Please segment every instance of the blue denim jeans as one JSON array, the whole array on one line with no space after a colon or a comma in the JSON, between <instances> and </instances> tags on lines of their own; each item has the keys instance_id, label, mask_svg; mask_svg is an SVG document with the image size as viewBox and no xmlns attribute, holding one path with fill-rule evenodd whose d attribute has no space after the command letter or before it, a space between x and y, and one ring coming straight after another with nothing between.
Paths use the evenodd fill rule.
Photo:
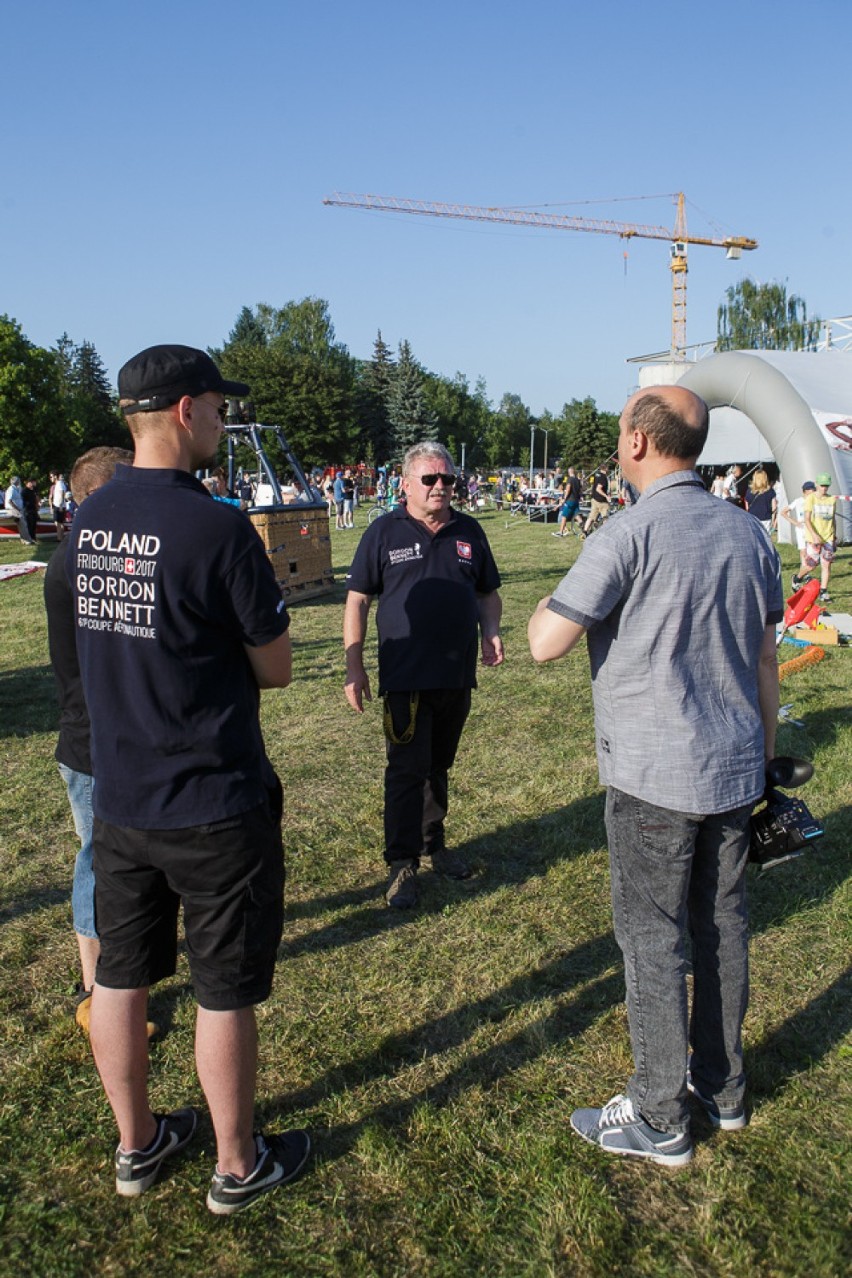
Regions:
<instances>
[{"instance_id":1,"label":"blue denim jeans","mask_svg":"<svg viewBox=\"0 0 852 1278\"><path fill-rule=\"evenodd\" d=\"M94 898L95 886L92 851L93 812L92 805L93 777L87 774L78 772L59 762L59 770L66 787L76 832L81 844L75 863L72 890L72 910L75 933L88 938L97 939Z\"/></svg>"},{"instance_id":2,"label":"blue denim jeans","mask_svg":"<svg viewBox=\"0 0 852 1278\"><path fill-rule=\"evenodd\" d=\"M713 816L669 811L609 787L606 808L615 935L624 958L628 1016L635 1069L626 1092L648 1123L665 1132L684 1133L689 1127L686 1075L689 1042L692 1047L691 1074L700 1091L725 1106L741 1104L745 1086L741 1030L748 999L748 934L745 879L751 805ZM692 1014L688 1017L686 934L690 934L693 981Z\"/></svg>"}]
</instances>

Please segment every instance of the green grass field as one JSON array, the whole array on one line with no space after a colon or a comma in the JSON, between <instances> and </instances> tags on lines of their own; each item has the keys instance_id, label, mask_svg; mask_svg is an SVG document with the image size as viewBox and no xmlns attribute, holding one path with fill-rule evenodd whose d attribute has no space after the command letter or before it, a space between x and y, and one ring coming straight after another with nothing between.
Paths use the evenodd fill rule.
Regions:
<instances>
[{"instance_id":1,"label":"green grass field","mask_svg":"<svg viewBox=\"0 0 852 1278\"><path fill-rule=\"evenodd\" d=\"M848 852L852 830L852 651L840 649L783 684L782 696L805 727L781 726L778 751L813 758L817 773L803 794L828 835L810 855L751 878L752 998L745 1031L753 1120L743 1133L716 1133L695 1114L696 1157L679 1172L607 1158L571 1134L567 1118L576 1105L599 1104L621 1089L631 1070L620 959L611 930L601 792L597 783L586 653L537 669L525 645L527 616L573 560L579 543L493 513L483 519L504 578L506 665L483 672L453 778L449 836L476 868L462 885L421 875L422 908L408 915L387 911L382 899L380 706L357 718L343 700L342 592L293 609L294 683L263 696L267 747L286 789L287 919L274 995L260 1010L259 1120L270 1129L306 1126L316 1151L305 1177L230 1221L212 1217L203 1205L213 1160L212 1132L205 1114L196 1143L141 1200L119 1200L113 1186L114 1127L70 998L77 975L69 890L76 839L54 759L56 712L43 622L41 574L1 583L0 730L3 768L0 897L0 1272L4 1275L427 1275L431 1276L660 1275L841 1275L850 1269L850 1025ZM192 1066L194 1005L183 956L176 978L153 991L152 1014L165 1031L151 1049L151 1091L156 1107L204 1103ZM835 566L834 595L841 610L852 611L852 553L846 549ZM338 581L350 560L358 532L331 533ZM24 546L0 545L0 563L27 558ZM786 579L796 556L783 547Z\"/></svg>"}]
</instances>

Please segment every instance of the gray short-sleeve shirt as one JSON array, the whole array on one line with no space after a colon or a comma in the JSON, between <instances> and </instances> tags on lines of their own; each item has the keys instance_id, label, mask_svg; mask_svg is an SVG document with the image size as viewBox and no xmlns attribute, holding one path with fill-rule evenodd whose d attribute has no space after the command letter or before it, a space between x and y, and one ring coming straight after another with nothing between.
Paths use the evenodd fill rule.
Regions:
<instances>
[{"instance_id":1,"label":"gray short-sleeve shirt","mask_svg":"<svg viewBox=\"0 0 852 1278\"><path fill-rule=\"evenodd\" d=\"M702 814L726 811L756 800L764 789L764 747L757 686L758 659L766 626L781 621L784 607L778 556L765 530L743 510L710 496L696 471L677 471L648 486L637 503L604 526L585 545L580 558L554 591L549 608L587 628L593 687L597 755L601 782L670 810Z\"/></svg>"}]
</instances>

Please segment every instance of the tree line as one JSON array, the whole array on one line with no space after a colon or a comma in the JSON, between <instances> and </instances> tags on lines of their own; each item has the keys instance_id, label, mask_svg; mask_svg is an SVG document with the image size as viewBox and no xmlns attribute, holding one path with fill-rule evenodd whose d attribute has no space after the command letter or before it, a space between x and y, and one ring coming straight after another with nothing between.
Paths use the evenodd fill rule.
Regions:
<instances>
[{"instance_id":1,"label":"tree line","mask_svg":"<svg viewBox=\"0 0 852 1278\"><path fill-rule=\"evenodd\" d=\"M242 308L224 344L209 351L227 376L251 386L253 414L256 421L279 425L305 467L360 461L375 465L398 462L408 445L423 438L440 440L459 461L464 450L466 466L486 469L514 465L528 466L532 425L547 431L549 459L568 454L578 466L591 466L611 453L617 437L617 416L599 411L593 399L571 400L558 415L535 416L519 395L506 393L494 407L481 377L472 388L463 372L448 377L428 371L416 358L407 339L393 351L378 331L370 360L356 359L336 338L327 301L311 296L276 308L266 304ZM14 472L43 481L51 470L68 471L75 458L95 445L133 446L103 363L91 342L76 345L66 333L48 350L30 342L15 319L0 315L0 479ZM537 436L535 461L541 466L544 442ZM274 463L277 445L269 446Z\"/></svg>"},{"instance_id":2,"label":"tree line","mask_svg":"<svg viewBox=\"0 0 852 1278\"><path fill-rule=\"evenodd\" d=\"M129 432L117 411L116 403L106 370L93 344L85 341L77 345L64 333L50 350L32 344L14 319L0 315L0 476L5 484L12 473L43 482L51 471L67 471L75 458L95 445L132 447Z\"/></svg>"},{"instance_id":3,"label":"tree line","mask_svg":"<svg viewBox=\"0 0 852 1278\"><path fill-rule=\"evenodd\" d=\"M592 398L567 402L559 415L546 413L537 418L518 395L506 392L495 407L481 378L472 386L461 371L450 377L428 371L417 359L408 340L401 340L395 352L378 330L370 360L355 359L336 338L327 301L310 297L275 308L265 304L243 307L223 347L210 349L226 376L250 384L256 419L278 424L305 465L357 459L375 465L397 462L410 444L426 437L445 444L458 463L464 450L466 466L484 469L529 464L531 426L548 432L549 458L569 455L577 466L591 466L612 453L617 437L617 415L600 411ZM543 443L536 442L536 464L543 462Z\"/></svg>"},{"instance_id":4,"label":"tree line","mask_svg":"<svg viewBox=\"0 0 852 1278\"><path fill-rule=\"evenodd\" d=\"M463 453L467 467L488 470L510 466L529 467L531 428L536 427L534 464L541 469L546 446L548 459L588 470L614 453L618 434L618 415L598 408L593 397L571 398L557 414L547 411L536 417L518 394L506 392L495 406L481 377L472 385L461 371L450 377L426 370L404 338L394 351L378 330L370 359L356 359L336 337L327 302L313 296L276 307L264 303L242 308L222 347L209 349L226 376L250 384L255 420L280 426L305 467L360 461L375 465L398 462L408 444L424 438L440 440L459 464ZM74 343L66 333L48 350L29 342L16 320L0 315L0 478L13 472L43 480L51 470L68 470L78 454L96 445L132 446L102 361L91 342ZM820 321L808 318L804 301L777 283L759 284L747 279L729 290L718 314L718 349L814 349Z\"/></svg>"}]
</instances>

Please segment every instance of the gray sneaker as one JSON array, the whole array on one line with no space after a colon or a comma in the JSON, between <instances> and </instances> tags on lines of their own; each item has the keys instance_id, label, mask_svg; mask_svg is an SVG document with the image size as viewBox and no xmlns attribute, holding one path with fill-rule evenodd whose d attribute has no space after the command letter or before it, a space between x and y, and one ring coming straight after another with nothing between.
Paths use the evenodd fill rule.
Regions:
<instances>
[{"instance_id":1,"label":"gray sneaker","mask_svg":"<svg viewBox=\"0 0 852 1278\"><path fill-rule=\"evenodd\" d=\"M720 1105L714 1099L703 1094L687 1075L687 1088L704 1109L712 1125L716 1128L724 1130L741 1130L747 1126L748 1120L744 1102L734 1105Z\"/></svg>"},{"instance_id":2,"label":"gray sneaker","mask_svg":"<svg viewBox=\"0 0 852 1278\"><path fill-rule=\"evenodd\" d=\"M617 1095L601 1108L578 1109L572 1113L570 1123L575 1132L587 1141L615 1154L646 1159L659 1164L675 1167L685 1165L691 1161L693 1152L690 1136L686 1133L669 1133L653 1128L635 1111L631 1100L623 1095Z\"/></svg>"},{"instance_id":3,"label":"gray sneaker","mask_svg":"<svg viewBox=\"0 0 852 1278\"><path fill-rule=\"evenodd\" d=\"M407 909L414 908L418 902L418 895L416 879L417 869L411 861L392 862L388 885L385 895L386 902L389 907L399 909Z\"/></svg>"},{"instance_id":4,"label":"gray sneaker","mask_svg":"<svg viewBox=\"0 0 852 1278\"><path fill-rule=\"evenodd\" d=\"M146 1149L125 1151L119 1146L115 1155L116 1189L121 1196L138 1196L145 1192L156 1180L163 1162L183 1149L193 1138L197 1125L197 1112L191 1108L184 1108L165 1115L153 1114L158 1125L155 1138Z\"/></svg>"},{"instance_id":5,"label":"gray sneaker","mask_svg":"<svg viewBox=\"0 0 852 1278\"><path fill-rule=\"evenodd\" d=\"M454 851L445 848L434 851L430 856L433 872L452 879L463 880L471 877L471 870L467 863Z\"/></svg>"},{"instance_id":6,"label":"gray sneaker","mask_svg":"<svg viewBox=\"0 0 852 1278\"><path fill-rule=\"evenodd\" d=\"M247 1177L240 1178L215 1170L207 1198L207 1207L213 1214L224 1215L233 1214L244 1209L273 1189L294 1180L305 1167L311 1147L307 1132L295 1130L278 1135L264 1136L259 1134L255 1136L258 1158L255 1168Z\"/></svg>"}]
</instances>

